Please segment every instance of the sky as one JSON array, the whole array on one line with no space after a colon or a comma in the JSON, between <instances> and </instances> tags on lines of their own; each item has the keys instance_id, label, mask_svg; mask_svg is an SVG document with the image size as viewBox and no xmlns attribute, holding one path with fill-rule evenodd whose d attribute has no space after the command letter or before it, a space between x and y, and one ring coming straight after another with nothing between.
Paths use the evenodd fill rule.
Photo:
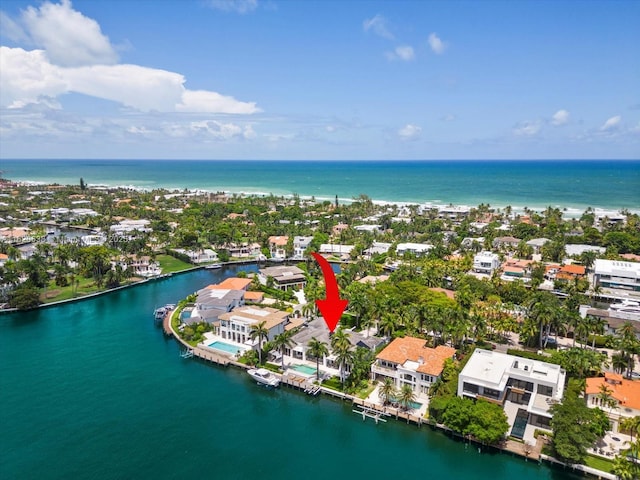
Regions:
<instances>
[{"instance_id":1,"label":"sky","mask_svg":"<svg viewBox=\"0 0 640 480\"><path fill-rule=\"evenodd\" d=\"M429 0L196 0L26 1L4 0L0 4L0 158L30 158L367 160L460 159L640 159L640 0L435 1Z\"/></svg>"}]
</instances>

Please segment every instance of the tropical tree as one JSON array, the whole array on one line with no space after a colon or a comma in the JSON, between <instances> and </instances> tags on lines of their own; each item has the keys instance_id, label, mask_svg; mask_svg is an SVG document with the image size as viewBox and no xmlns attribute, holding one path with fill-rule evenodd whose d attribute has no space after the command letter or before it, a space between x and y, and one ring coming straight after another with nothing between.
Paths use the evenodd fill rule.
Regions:
<instances>
[{"instance_id":1,"label":"tropical tree","mask_svg":"<svg viewBox=\"0 0 640 480\"><path fill-rule=\"evenodd\" d=\"M342 326L332 335L331 342L331 347L336 360L339 365L340 375L340 379L344 388L344 367L353 360L353 348L348 335Z\"/></svg>"},{"instance_id":2,"label":"tropical tree","mask_svg":"<svg viewBox=\"0 0 640 480\"><path fill-rule=\"evenodd\" d=\"M619 328L617 332L620 338L619 341L619 346L621 351L627 360L627 377L631 379L631 374L633 370L634 362L634 358L640 349L640 343L637 338L634 325L631 322L627 321Z\"/></svg>"},{"instance_id":3,"label":"tropical tree","mask_svg":"<svg viewBox=\"0 0 640 480\"><path fill-rule=\"evenodd\" d=\"M293 330L285 330L280 334L275 336L273 343L274 348L278 349L281 355L282 369L284 372L284 357L285 349L293 347L293 339L292 341L293 334Z\"/></svg>"},{"instance_id":4,"label":"tropical tree","mask_svg":"<svg viewBox=\"0 0 640 480\"><path fill-rule=\"evenodd\" d=\"M316 359L316 369L317 379L319 382L319 362L321 357L328 355L329 351L326 343L319 340L313 337L308 343L309 351L310 355Z\"/></svg>"},{"instance_id":5,"label":"tropical tree","mask_svg":"<svg viewBox=\"0 0 640 480\"><path fill-rule=\"evenodd\" d=\"M620 480L632 480L636 477L634 472L637 467L629 460L625 456L621 455L617 455L613 461L611 472Z\"/></svg>"},{"instance_id":6,"label":"tropical tree","mask_svg":"<svg viewBox=\"0 0 640 480\"><path fill-rule=\"evenodd\" d=\"M269 332L266 326L266 321L262 321L258 323L251 326L249 334L249 338L252 340L258 340L258 345L259 363L262 364L262 348L263 342L267 340Z\"/></svg>"},{"instance_id":7,"label":"tropical tree","mask_svg":"<svg viewBox=\"0 0 640 480\"><path fill-rule=\"evenodd\" d=\"M383 401L383 405L385 405L396 399L397 393L394 380L390 377L385 377L382 384L379 388L378 394L379 398Z\"/></svg>"},{"instance_id":8,"label":"tropical tree","mask_svg":"<svg viewBox=\"0 0 640 480\"><path fill-rule=\"evenodd\" d=\"M416 401L416 396L414 391L410 384L404 384L398 393L398 401L404 410L409 410L412 404Z\"/></svg>"}]
</instances>

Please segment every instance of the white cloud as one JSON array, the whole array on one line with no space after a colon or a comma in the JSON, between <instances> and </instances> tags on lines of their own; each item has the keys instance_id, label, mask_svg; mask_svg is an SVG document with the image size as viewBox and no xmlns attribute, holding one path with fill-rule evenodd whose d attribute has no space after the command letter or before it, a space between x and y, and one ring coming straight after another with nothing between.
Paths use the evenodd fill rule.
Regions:
<instances>
[{"instance_id":1,"label":"white cloud","mask_svg":"<svg viewBox=\"0 0 640 480\"><path fill-rule=\"evenodd\" d=\"M240 102L229 96L224 96L216 92L204 91L195 91L185 90L182 95L182 102L176 105L177 111L186 112L211 112L231 114L251 114L261 111L256 107L255 102Z\"/></svg>"},{"instance_id":2,"label":"white cloud","mask_svg":"<svg viewBox=\"0 0 640 480\"><path fill-rule=\"evenodd\" d=\"M622 119L621 116L617 115L608 119L600 128L601 131L609 131L618 128L620 123Z\"/></svg>"},{"instance_id":3,"label":"white cloud","mask_svg":"<svg viewBox=\"0 0 640 480\"><path fill-rule=\"evenodd\" d=\"M533 136L540 132L541 126L539 122L525 122L513 128L513 133L518 136Z\"/></svg>"},{"instance_id":4,"label":"white cloud","mask_svg":"<svg viewBox=\"0 0 640 480\"><path fill-rule=\"evenodd\" d=\"M258 0L210 0L209 4L212 8L223 11L228 12L233 12L241 14L244 14L252 12L257 9L258 5Z\"/></svg>"},{"instance_id":5,"label":"white cloud","mask_svg":"<svg viewBox=\"0 0 640 480\"><path fill-rule=\"evenodd\" d=\"M140 111L246 114L252 114L260 111L254 102L243 102L216 92L203 90L191 91L183 87L187 79L181 74L164 70L126 64L112 64L118 59L107 37L102 34L97 23L72 9L70 1L64 0L59 4L45 3L38 9L31 7L22 13L21 21L24 28L24 37L45 48L30 50L0 46L0 107L19 109L31 104L42 104L60 108L55 99L65 94L73 92L113 101ZM6 16L1 19L3 25L11 25L12 20ZM12 28L12 32L17 36L21 35L19 28Z\"/></svg>"},{"instance_id":6,"label":"white cloud","mask_svg":"<svg viewBox=\"0 0 640 480\"><path fill-rule=\"evenodd\" d=\"M551 123L556 126L560 126L565 124L569 122L570 113L566 110L563 109L559 110L553 115Z\"/></svg>"},{"instance_id":7,"label":"white cloud","mask_svg":"<svg viewBox=\"0 0 640 480\"><path fill-rule=\"evenodd\" d=\"M392 40L394 36L389 30L387 26L387 21L384 17L378 14L370 19L365 19L363 22L363 28L365 32L372 31L377 35L384 38Z\"/></svg>"},{"instance_id":8,"label":"white cloud","mask_svg":"<svg viewBox=\"0 0 640 480\"><path fill-rule=\"evenodd\" d=\"M440 39L435 32L434 32L429 35L428 40L429 45L433 52L439 55L445 52L447 44Z\"/></svg>"},{"instance_id":9,"label":"white cloud","mask_svg":"<svg viewBox=\"0 0 640 480\"><path fill-rule=\"evenodd\" d=\"M420 135L423 129L419 126L411 124L407 124L398 131L398 135L404 140L410 140L417 139Z\"/></svg>"},{"instance_id":10,"label":"white cloud","mask_svg":"<svg viewBox=\"0 0 640 480\"><path fill-rule=\"evenodd\" d=\"M414 49L410 46L405 45L403 46L399 46L395 48L393 52L387 52L386 55L387 59L392 60L412 61L415 57Z\"/></svg>"},{"instance_id":11,"label":"white cloud","mask_svg":"<svg viewBox=\"0 0 640 480\"><path fill-rule=\"evenodd\" d=\"M21 21L31 40L34 45L45 50L51 63L62 66L78 66L98 64L113 64L117 62L118 57L108 38L101 31L99 24L94 20L86 17L73 9L70 0L64 0L59 4L45 2L39 8L29 7L22 13Z\"/></svg>"}]
</instances>

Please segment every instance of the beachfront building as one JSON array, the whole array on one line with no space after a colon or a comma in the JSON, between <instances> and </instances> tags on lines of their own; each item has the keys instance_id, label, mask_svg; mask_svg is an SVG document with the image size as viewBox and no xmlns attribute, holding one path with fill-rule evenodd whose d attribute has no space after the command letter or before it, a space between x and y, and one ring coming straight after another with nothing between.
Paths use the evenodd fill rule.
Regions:
<instances>
[{"instance_id":1,"label":"beachfront building","mask_svg":"<svg viewBox=\"0 0 640 480\"><path fill-rule=\"evenodd\" d=\"M447 346L439 346L435 348L426 347L426 340L413 337L404 337L395 339L378 354L375 361L371 366L372 380L383 380L390 377L398 390L404 385L410 385L416 394L426 396L432 384L439 378L442 373L444 362L447 358L454 358L455 349Z\"/></svg>"},{"instance_id":2,"label":"beachfront building","mask_svg":"<svg viewBox=\"0 0 640 480\"><path fill-rule=\"evenodd\" d=\"M410 242L406 243L399 243L396 248L396 256L401 257L405 254L412 254L416 256L422 256L428 254L430 250L434 248L432 244L418 243L413 243Z\"/></svg>"},{"instance_id":3,"label":"beachfront building","mask_svg":"<svg viewBox=\"0 0 640 480\"><path fill-rule=\"evenodd\" d=\"M313 240L313 236L295 236L293 242L293 248L294 250L293 255L293 259L298 260L303 260L305 257L305 253L307 249Z\"/></svg>"},{"instance_id":4,"label":"beachfront building","mask_svg":"<svg viewBox=\"0 0 640 480\"><path fill-rule=\"evenodd\" d=\"M594 265L594 285L606 288L628 290L640 292L640 263L621 261L600 259L596 259Z\"/></svg>"},{"instance_id":5,"label":"beachfront building","mask_svg":"<svg viewBox=\"0 0 640 480\"><path fill-rule=\"evenodd\" d=\"M495 270L499 268L501 264L499 256L497 254L487 251L482 251L474 256L473 265L473 271L477 273L491 275Z\"/></svg>"},{"instance_id":6,"label":"beachfront building","mask_svg":"<svg viewBox=\"0 0 640 480\"><path fill-rule=\"evenodd\" d=\"M285 331L285 327L289 320L290 313L267 307L245 306L236 307L230 312L219 315L219 321L216 325L216 334L223 339L227 339L237 343L246 345L256 349L258 346L258 339L250 339L251 327L265 321L265 328L268 332L267 341L273 341L275 337Z\"/></svg>"},{"instance_id":7,"label":"beachfront building","mask_svg":"<svg viewBox=\"0 0 640 480\"><path fill-rule=\"evenodd\" d=\"M289 238L288 236L270 236L268 239L268 246L270 253L271 258L278 260L285 260L287 256L286 252L286 248Z\"/></svg>"},{"instance_id":8,"label":"beachfront building","mask_svg":"<svg viewBox=\"0 0 640 480\"><path fill-rule=\"evenodd\" d=\"M605 372L605 377L586 378L586 384L585 393L587 406L591 408L599 407L606 413L609 418L612 432L620 432L620 422L627 418L638 416L640 415L640 382L624 378L622 375L610 372ZM605 401L607 397L611 404Z\"/></svg>"},{"instance_id":9,"label":"beachfront building","mask_svg":"<svg viewBox=\"0 0 640 480\"><path fill-rule=\"evenodd\" d=\"M514 356L499 352L480 349L476 349L459 375L457 396L475 399L483 399L503 406L512 427L511 436L533 442L533 433L536 427L550 430L551 414L549 410L552 405L562 400L567 372L558 365Z\"/></svg>"},{"instance_id":10,"label":"beachfront building","mask_svg":"<svg viewBox=\"0 0 640 480\"><path fill-rule=\"evenodd\" d=\"M271 277L274 287L280 290L301 289L306 285L306 279L303 271L299 268L295 266L276 266L272 267L267 267L259 270L259 280L262 285L267 285Z\"/></svg>"}]
</instances>

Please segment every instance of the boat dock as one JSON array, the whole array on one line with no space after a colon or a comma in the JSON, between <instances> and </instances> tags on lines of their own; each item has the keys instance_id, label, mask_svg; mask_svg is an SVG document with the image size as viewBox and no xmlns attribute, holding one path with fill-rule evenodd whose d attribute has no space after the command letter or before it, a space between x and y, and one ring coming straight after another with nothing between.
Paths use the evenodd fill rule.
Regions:
<instances>
[{"instance_id":1,"label":"boat dock","mask_svg":"<svg viewBox=\"0 0 640 480\"><path fill-rule=\"evenodd\" d=\"M309 382L307 378L298 376L288 375L283 375L279 378L281 379L281 384L283 384L299 390L310 395L316 396L321 392L322 388L319 386Z\"/></svg>"}]
</instances>

